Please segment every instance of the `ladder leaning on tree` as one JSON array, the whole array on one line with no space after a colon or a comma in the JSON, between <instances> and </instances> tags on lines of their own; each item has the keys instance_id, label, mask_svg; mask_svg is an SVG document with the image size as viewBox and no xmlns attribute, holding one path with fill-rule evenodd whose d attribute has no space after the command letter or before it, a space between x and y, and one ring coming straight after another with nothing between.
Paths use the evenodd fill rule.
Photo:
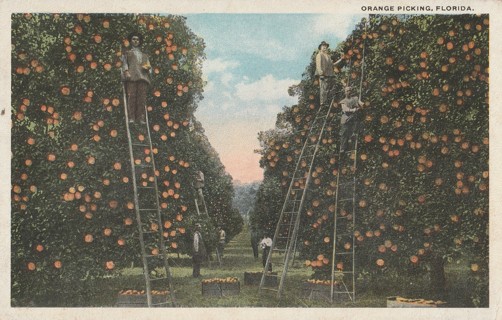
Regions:
<instances>
[{"instance_id":1,"label":"ladder leaning on tree","mask_svg":"<svg viewBox=\"0 0 502 320\"><path fill-rule=\"evenodd\" d=\"M168 258L163 236L164 232L159 202L159 196L153 149L149 125L148 113L145 109L146 124L130 125L128 117L126 91L123 84L125 118L131 166L131 170L134 193L134 205L138 227L144 277L146 282L146 290L148 307L166 307L170 305L176 308L176 303L172 285L172 278L168 262ZM167 291L164 299L154 302L152 290ZM153 246L150 252L147 252L147 244ZM154 269L161 267L164 271L159 273Z\"/></svg>"},{"instance_id":2,"label":"ladder leaning on tree","mask_svg":"<svg viewBox=\"0 0 502 320\"><path fill-rule=\"evenodd\" d=\"M333 235L333 247L331 263L331 283L330 298L331 302L346 295L353 302L355 302L356 287L355 282L356 276L355 261L355 235L354 237L356 218L356 187L358 139L358 127L351 138L352 143L350 148L347 152L350 156L347 158L339 148L338 161L338 167L335 198L335 208L333 220L334 224ZM364 41L363 48L361 71L361 76L359 86L359 95L358 99L360 102L362 95L362 87L364 75L365 59L365 51L366 47ZM347 86L350 86L350 77L347 80ZM367 29L367 21L365 21L365 33Z\"/></svg>"},{"instance_id":3,"label":"ladder leaning on tree","mask_svg":"<svg viewBox=\"0 0 502 320\"><path fill-rule=\"evenodd\" d=\"M309 186L314 162L324 131L334 100L328 105L321 105L312 123L300 154L296 164L295 170L279 217L272 243L263 272L259 289L261 293L264 290L277 292L277 297L280 298L284 288L284 284L285 280L291 260L294 255L300 222L300 213L304 207L305 196ZM282 265L282 271L275 274L269 273L273 260L275 265ZM276 277L279 279L278 288L266 285L272 281L265 281L269 277ZM278 255L284 253L284 257L274 258Z\"/></svg>"},{"instance_id":4,"label":"ladder leaning on tree","mask_svg":"<svg viewBox=\"0 0 502 320\"><path fill-rule=\"evenodd\" d=\"M204 174L199 170L196 174L194 185L195 192L194 201L196 210L199 217L202 213L209 219L209 215L203 192L204 184ZM218 263L221 268L222 265L222 258L220 253L218 247L216 247L216 256ZM207 257L209 266L211 267L211 258L209 254ZM199 200L203 207L204 211L202 212L199 204Z\"/></svg>"},{"instance_id":5,"label":"ladder leaning on tree","mask_svg":"<svg viewBox=\"0 0 502 320\"><path fill-rule=\"evenodd\" d=\"M356 133L352 138L352 143L350 149L346 152L351 156L347 157L339 151L338 162L337 182L336 183L334 220L333 241L333 248L331 264L331 285L330 298L332 303L337 296L337 298L346 294L352 302L355 302L355 241L354 236L356 212L356 184L357 162L357 144L358 136Z\"/></svg>"}]
</instances>

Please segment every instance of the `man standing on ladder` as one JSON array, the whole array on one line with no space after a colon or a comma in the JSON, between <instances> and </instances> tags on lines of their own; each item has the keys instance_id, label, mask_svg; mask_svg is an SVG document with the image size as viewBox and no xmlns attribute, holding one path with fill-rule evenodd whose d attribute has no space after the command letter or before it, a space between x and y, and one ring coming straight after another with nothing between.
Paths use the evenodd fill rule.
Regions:
<instances>
[{"instance_id":1,"label":"man standing on ladder","mask_svg":"<svg viewBox=\"0 0 502 320\"><path fill-rule=\"evenodd\" d=\"M325 107L328 103L328 93L332 86L332 79L334 72L334 67L342 61L342 59L340 59L335 62L334 63L328 53L329 44L324 41L318 46L319 51L316 56L316 68L315 75L319 76L320 84L320 105Z\"/></svg>"},{"instance_id":2,"label":"man standing on ladder","mask_svg":"<svg viewBox=\"0 0 502 320\"><path fill-rule=\"evenodd\" d=\"M148 85L150 85L150 77L149 73L151 69L149 59L147 54L141 52L140 47L143 42L143 38L141 34L137 33L131 33L128 38L132 48L126 51L122 58L122 68L123 80L125 83L127 97L128 115L129 123L138 122L145 125L145 109Z\"/></svg>"},{"instance_id":3,"label":"man standing on ladder","mask_svg":"<svg viewBox=\"0 0 502 320\"><path fill-rule=\"evenodd\" d=\"M364 104L358 97L353 94L351 87L348 86L344 88L345 94L345 98L342 100L340 102L342 109L341 123L340 138L340 152L342 153L347 151L347 145L350 137L358 133L360 121L359 116L359 111Z\"/></svg>"},{"instance_id":4,"label":"man standing on ladder","mask_svg":"<svg viewBox=\"0 0 502 320\"><path fill-rule=\"evenodd\" d=\"M203 172L199 170L199 171L196 172L195 177L195 183L194 185L196 190L197 190L199 201L200 202L202 203L203 195L202 189L204 188L204 182L205 180Z\"/></svg>"}]
</instances>

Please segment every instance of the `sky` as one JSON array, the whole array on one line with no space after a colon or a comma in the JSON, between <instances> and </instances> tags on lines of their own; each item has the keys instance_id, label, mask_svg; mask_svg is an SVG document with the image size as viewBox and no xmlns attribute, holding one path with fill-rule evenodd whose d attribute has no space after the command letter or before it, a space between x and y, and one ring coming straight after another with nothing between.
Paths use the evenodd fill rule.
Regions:
<instances>
[{"instance_id":1,"label":"sky","mask_svg":"<svg viewBox=\"0 0 502 320\"><path fill-rule=\"evenodd\" d=\"M227 172L236 180L245 183L263 180L263 171L259 166L260 155L253 151L259 148L258 132L274 128L276 117L283 107L295 104L298 98L288 96L288 89L291 85L299 83L312 54L323 40L328 42L332 48L345 39L364 15L278 14L187 14L187 24L193 32L204 39L206 46L206 60L203 65L203 77L207 82L203 94L204 98L199 104L195 116L200 121L211 144L219 154Z\"/></svg>"}]
</instances>

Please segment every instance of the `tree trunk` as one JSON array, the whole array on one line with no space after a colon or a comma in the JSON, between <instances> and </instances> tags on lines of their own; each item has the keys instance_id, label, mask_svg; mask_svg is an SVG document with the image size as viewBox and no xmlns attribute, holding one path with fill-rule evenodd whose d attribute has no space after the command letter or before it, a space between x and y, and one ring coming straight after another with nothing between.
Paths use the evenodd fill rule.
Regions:
<instances>
[{"instance_id":1,"label":"tree trunk","mask_svg":"<svg viewBox=\"0 0 502 320\"><path fill-rule=\"evenodd\" d=\"M446 286L445 265L446 261L443 257L436 255L431 256L430 268L431 292L435 296L431 298L444 299L446 294Z\"/></svg>"}]
</instances>

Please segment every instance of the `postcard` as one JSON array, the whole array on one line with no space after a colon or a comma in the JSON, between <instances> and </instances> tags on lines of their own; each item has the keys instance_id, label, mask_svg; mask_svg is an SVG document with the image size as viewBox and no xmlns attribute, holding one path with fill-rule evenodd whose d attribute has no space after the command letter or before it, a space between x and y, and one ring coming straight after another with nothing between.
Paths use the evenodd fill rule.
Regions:
<instances>
[{"instance_id":1,"label":"postcard","mask_svg":"<svg viewBox=\"0 0 502 320\"><path fill-rule=\"evenodd\" d=\"M2 210L6 213L1 227L3 281L0 318L96 319L174 317L200 318L301 318L338 319L371 317L377 319L499 319L500 299L498 185L500 74L500 3L466 1L435 3L428 1L307 2L225 1L162 2L144 1L68 3L60 2L2 1L2 46L6 62L2 66L5 76L0 81L3 105L0 116L4 153Z\"/></svg>"}]
</instances>

